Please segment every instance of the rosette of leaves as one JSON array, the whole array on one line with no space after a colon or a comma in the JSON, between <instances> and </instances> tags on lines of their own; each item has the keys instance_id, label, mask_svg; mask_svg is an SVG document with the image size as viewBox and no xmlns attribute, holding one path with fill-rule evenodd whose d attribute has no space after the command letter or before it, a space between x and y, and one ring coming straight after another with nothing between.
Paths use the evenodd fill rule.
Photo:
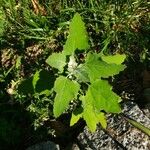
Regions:
<instances>
[{"instance_id":1,"label":"rosette of leaves","mask_svg":"<svg viewBox=\"0 0 150 150\"><path fill-rule=\"evenodd\" d=\"M121 55L117 54L112 56L106 56L99 53L90 52L89 48L90 48L88 36L85 26L80 15L77 12L70 23L69 30L69 35L61 53L54 53L47 58L46 62L54 69L51 73L46 71L40 70L35 73L28 81L24 80L20 86L18 92L26 94L30 93L36 98L38 99L34 106L28 107L37 114L43 117L42 113L46 114L43 119L48 119L49 104L53 106L53 113L56 118L68 110L71 102L75 102L79 104L79 107L73 108L72 115L70 122L71 126L78 122L79 118L83 118L91 131L95 131L98 123L99 125L99 122L104 129L107 125L106 120L105 113L120 113L121 109L119 104L120 98L117 94L112 91L112 87L109 83L107 79L108 77L112 77L125 69L125 65L122 64L126 58L125 55ZM39 99L43 95L50 98L49 103ZM42 105L45 109L39 109ZM42 102L39 107L38 105L41 100ZM31 89L28 88L30 84ZM58 70L56 73L56 69ZM52 103L52 99L54 100ZM52 115L52 113L49 114Z\"/></svg>"},{"instance_id":2,"label":"rosette of leaves","mask_svg":"<svg viewBox=\"0 0 150 150\"><path fill-rule=\"evenodd\" d=\"M112 91L112 86L108 83L107 78L113 76L117 74L125 69L125 65L122 64L126 58L125 55L121 55L117 54L112 56L105 56L99 53L90 52L89 49L90 48L87 31L86 30L85 25L80 15L76 13L73 18L70 24L69 29L69 35L65 44L62 52L58 53L54 53L48 57L46 61L51 67L58 70L58 76L55 81L54 85L53 90L56 94L54 98L53 113L56 118L66 111L69 107L70 102L75 101L81 101L80 107L74 109L70 123L71 126L75 124L81 117L85 120L87 125L91 131L95 131L98 123L100 123L103 128L106 128L107 123L106 122L105 113L120 113L121 109L119 105L120 98L117 94ZM83 59L79 58L80 54L84 55ZM86 85L85 89L82 85Z\"/></svg>"},{"instance_id":3,"label":"rosette of leaves","mask_svg":"<svg viewBox=\"0 0 150 150\"><path fill-rule=\"evenodd\" d=\"M68 110L70 103L75 101L80 103L77 108L73 108L72 116L70 122L71 126L78 122L79 118L83 118L91 131L95 131L98 123L99 125L99 122L104 129L107 125L106 120L105 113L120 113L121 109L119 104L120 98L117 94L112 91L112 87L109 83L107 79L108 77L112 77L125 69L125 65L122 64L126 58L125 55L121 55L117 54L112 56L106 56L99 53L90 52L89 49L90 48L88 36L85 26L80 15L77 12L70 23L69 30L69 35L61 53L54 53L47 58L46 62L50 65L52 69L50 74L49 71L39 70L28 80L24 80L18 89L19 94L24 93L25 95L29 93L37 99L37 103L29 108L37 114L41 116L44 110L45 114L43 119L48 118L49 105L53 104L53 113L56 118ZM43 95L50 98L49 103L40 99ZM38 109L42 107L47 109ZM40 106L38 105L41 100ZM53 98L54 102L51 102ZM56 69L58 70L56 73ZM49 114L52 115L52 113Z\"/></svg>"}]
</instances>

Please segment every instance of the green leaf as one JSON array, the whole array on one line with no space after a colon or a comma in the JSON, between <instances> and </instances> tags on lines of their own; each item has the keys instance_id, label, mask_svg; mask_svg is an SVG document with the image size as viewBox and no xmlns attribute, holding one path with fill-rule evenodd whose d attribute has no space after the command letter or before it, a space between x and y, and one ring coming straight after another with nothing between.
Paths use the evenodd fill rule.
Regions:
<instances>
[{"instance_id":1,"label":"green leaf","mask_svg":"<svg viewBox=\"0 0 150 150\"><path fill-rule=\"evenodd\" d=\"M96 79L100 79L101 77L106 78L110 76L113 76L119 73L119 72L124 70L125 69L125 65L109 64L105 62L100 59L98 54L94 53L93 54L89 53L86 60L85 64L83 66L84 70L86 70L86 72L87 72L91 82L95 81Z\"/></svg>"},{"instance_id":2,"label":"green leaf","mask_svg":"<svg viewBox=\"0 0 150 150\"><path fill-rule=\"evenodd\" d=\"M117 55L104 56L105 55L101 56L102 60L110 64L113 63L118 65L122 64L125 60L126 59L126 55L122 54L124 55L116 54Z\"/></svg>"},{"instance_id":3,"label":"green leaf","mask_svg":"<svg viewBox=\"0 0 150 150\"><path fill-rule=\"evenodd\" d=\"M50 66L55 68L59 70L61 72L63 72L64 68L64 67L66 64L66 55L63 53L52 53L54 54L50 55L46 61L46 63L50 65Z\"/></svg>"},{"instance_id":4,"label":"green leaf","mask_svg":"<svg viewBox=\"0 0 150 150\"><path fill-rule=\"evenodd\" d=\"M39 73L39 80L37 80L35 88L35 92L39 93L40 95L45 94L45 95L49 95L54 85L54 82L56 79L52 71L51 72L46 70L41 70Z\"/></svg>"},{"instance_id":5,"label":"green leaf","mask_svg":"<svg viewBox=\"0 0 150 150\"><path fill-rule=\"evenodd\" d=\"M37 81L41 78L39 77L40 75L40 71L36 71L36 72L33 77L32 84L35 91Z\"/></svg>"},{"instance_id":6,"label":"green leaf","mask_svg":"<svg viewBox=\"0 0 150 150\"><path fill-rule=\"evenodd\" d=\"M77 108L72 114L71 121L70 122L70 126L72 126L76 123L77 123L80 118L82 118L83 112L83 108L81 107Z\"/></svg>"},{"instance_id":7,"label":"green leaf","mask_svg":"<svg viewBox=\"0 0 150 150\"><path fill-rule=\"evenodd\" d=\"M86 122L87 125L92 132L95 131L98 123L102 123L101 124L103 128L106 128L107 125L106 120L104 113L100 112L103 110L106 112L116 113L120 113L121 111L121 109L118 103L120 98L120 97L115 94L112 90L112 88L108 83L107 81L102 80L98 79L100 80L97 80L90 85L86 94L86 95L82 97L83 109L84 109L83 113L83 117Z\"/></svg>"},{"instance_id":8,"label":"green leaf","mask_svg":"<svg viewBox=\"0 0 150 150\"><path fill-rule=\"evenodd\" d=\"M73 18L70 24L69 29L69 35L67 40L64 46L64 53L67 55L72 55L76 49L83 50L85 50L89 48L88 39L88 38L84 22L82 20L81 16L77 13L76 13Z\"/></svg>"},{"instance_id":9,"label":"green leaf","mask_svg":"<svg viewBox=\"0 0 150 150\"><path fill-rule=\"evenodd\" d=\"M110 113L120 113L121 111L121 109L118 103L120 99L120 97L112 91L112 87L109 85L108 81L101 80L97 80L91 84L87 92L85 97L86 101L91 102L95 109L96 108L98 110L103 110Z\"/></svg>"},{"instance_id":10,"label":"green leaf","mask_svg":"<svg viewBox=\"0 0 150 150\"><path fill-rule=\"evenodd\" d=\"M53 108L54 116L57 117L59 116L68 108L69 104L70 101L76 98L77 95L80 88L79 84L77 82L73 81L70 80L65 77L61 76L57 78L54 85L54 91L57 93L55 98L54 101L54 110Z\"/></svg>"},{"instance_id":11,"label":"green leaf","mask_svg":"<svg viewBox=\"0 0 150 150\"><path fill-rule=\"evenodd\" d=\"M43 95L50 95L51 91L52 87L53 89L55 78L52 72L49 72L45 70L40 70L36 71L36 72L33 77L32 83L34 90L34 92L39 94L41 95L45 94Z\"/></svg>"},{"instance_id":12,"label":"green leaf","mask_svg":"<svg viewBox=\"0 0 150 150\"><path fill-rule=\"evenodd\" d=\"M107 125L106 120L106 119L103 113L99 111L97 111L92 103L92 101L88 99L85 98L87 97L83 97L82 102L83 100L83 105L84 109L83 113L83 117L86 122L87 125L92 132L94 132L96 129L98 123L101 123L102 127L105 128L106 128Z\"/></svg>"},{"instance_id":13,"label":"green leaf","mask_svg":"<svg viewBox=\"0 0 150 150\"><path fill-rule=\"evenodd\" d=\"M85 120L87 125L92 132L94 132L96 129L98 121L93 108L92 105L87 105L85 106L84 107L83 117Z\"/></svg>"},{"instance_id":14,"label":"green leaf","mask_svg":"<svg viewBox=\"0 0 150 150\"><path fill-rule=\"evenodd\" d=\"M16 69L20 69L19 68L21 65L21 61L22 57L20 56L19 55L16 61L16 66L15 64Z\"/></svg>"},{"instance_id":15,"label":"green leaf","mask_svg":"<svg viewBox=\"0 0 150 150\"><path fill-rule=\"evenodd\" d=\"M50 96L51 95L51 91L46 89L46 90L41 91L39 94L40 95Z\"/></svg>"}]
</instances>

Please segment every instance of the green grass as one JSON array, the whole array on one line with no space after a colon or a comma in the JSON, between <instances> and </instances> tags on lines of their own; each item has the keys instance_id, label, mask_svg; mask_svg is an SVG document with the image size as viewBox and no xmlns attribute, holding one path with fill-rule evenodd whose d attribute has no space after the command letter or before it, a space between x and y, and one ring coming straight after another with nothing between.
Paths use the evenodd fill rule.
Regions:
<instances>
[{"instance_id":1,"label":"green grass","mask_svg":"<svg viewBox=\"0 0 150 150\"><path fill-rule=\"evenodd\" d=\"M6 14L7 24L7 33L9 32L8 38L13 34L20 40L29 40L33 39L33 41L37 40L41 40L45 41L54 36L58 33L58 29L64 32L64 29L67 30L67 22L72 18L73 14L77 11L83 16L87 24L87 27L91 36L91 42L94 48L107 53L112 52L119 51L127 53L134 54L136 51L132 52L131 47L138 46L140 50L144 48L149 48L148 43L149 36L144 34L150 31L149 27L150 15L148 9L150 5L147 1L138 0L124 1L120 0L116 2L112 1L98 0L90 0L86 1L82 0L77 0L71 1L67 0L57 1L53 2L50 0L43 4L41 3L45 9L46 15L39 14L35 14L32 5L31 1L26 1L22 0L17 3L13 0L1 0L3 1L2 5L4 9L4 13Z\"/></svg>"},{"instance_id":2,"label":"green grass","mask_svg":"<svg viewBox=\"0 0 150 150\"><path fill-rule=\"evenodd\" d=\"M2 40L2 38L1 38L3 35L4 30L5 26L4 28L5 24L5 16L4 11L3 13L1 6L0 8L0 40Z\"/></svg>"}]
</instances>

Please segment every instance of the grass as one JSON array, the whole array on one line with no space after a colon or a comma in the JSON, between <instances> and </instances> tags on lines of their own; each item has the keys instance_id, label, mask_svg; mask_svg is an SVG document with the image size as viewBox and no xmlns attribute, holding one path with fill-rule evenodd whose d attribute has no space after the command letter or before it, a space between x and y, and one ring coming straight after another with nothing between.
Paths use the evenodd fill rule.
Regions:
<instances>
[{"instance_id":1,"label":"grass","mask_svg":"<svg viewBox=\"0 0 150 150\"><path fill-rule=\"evenodd\" d=\"M143 32L147 32L150 18L149 9L148 9L150 4L146 1L137 0L127 1L129 0L124 1L120 0L117 2L112 1L96 0L97 1L89 0L90 1L79 0L69 1L65 0L53 2L50 0L43 4L38 3L40 4L38 5L44 9L45 14L39 10L37 15L36 10L31 2L32 1L20 1L16 4L15 0L9 1L4 0L2 5L5 10L6 17L9 23L8 24L9 34L16 34L21 41L28 40L47 40L56 34L58 30L62 29L62 22L64 27L71 18L76 10L81 13L87 23L87 27L91 30L91 34L97 35L99 39L97 40L91 35L91 39L92 45L105 52L116 51L130 52L130 48L137 40L137 36L139 40L144 38ZM139 47L147 47L148 43L145 43L145 38L142 42L140 41ZM144 24L144 31L140 31ZM114 48L109 46L113 44ZM13 32L18 31L17 34ZM139 42L135 43L138 44Z\"/></svg>"}]
</instances>

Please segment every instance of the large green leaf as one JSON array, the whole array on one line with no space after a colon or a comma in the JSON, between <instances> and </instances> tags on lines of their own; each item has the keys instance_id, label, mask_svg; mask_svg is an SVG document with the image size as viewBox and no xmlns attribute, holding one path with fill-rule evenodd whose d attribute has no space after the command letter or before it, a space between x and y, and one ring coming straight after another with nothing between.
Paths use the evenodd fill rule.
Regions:
<instances>
[{"instance_id":1,"label":"large green leaf","mask_svg":"<svg viewBox=\"0 0 150 150\"><path fill-rule=\"evenodd\" d=\"M64 46L64 51L66 55L72 55L76 49L83 50L85 50L89 48L88 39L88 38L84 22L82 20L81 16L77 13L76 13L73 18L70 24L69 29L69 35L67 40Z\"/></svg>"},{"instance_id":2,"label":"large green leaf","mask_svg":"<svg viewBox=\"0 0 150 150\"><path fill-rule=\"evenodd\" d=\"M66 55L63 53L52 53L54 54L50 55L46 61L46 63L50 65L50 66L55 68L59 70L61 72L63 72L64 67L66 64Z\"/></svg>"},{"instance_id":3,"label":"large green leaf","mask_svg":"<svg viewBox=\"0 0 150 150\"><path fill-rule=\"evenodd\" d=\"M76 98L77 95L80 88L79 84L77 82L69 80L68 78L61 76L57 78L54 85L54 91L57 93L55 98L54 101L54 110L53 108L54 116L56 117L60 116L68 107L69 106L69 102L75 98Z\"/></svg>"},{"instance_id":4,"label":"large green leaf","mask_svg":"<svg viewBox=\"0 0 150 150\"><path fill-rule=\"evenodd\" d=\"M102 127L105 128L106 128L107 122L106 124L106 119L104 113L100 112L103 110L106 112L116 113L120 113L121 111L121 109L118 103L119 103L119 101L120 97L115 94L112 90L111 86L109 85L107 81L102 80L98 79L90 85L87 92L85 96L82 97L83 109L84 109L82 115L87 125L91 131L95 131L98 123L101 123ZM79 115L78 117L77 115L75 119L78 119Z\"/></svg>"},{"instance_id":5,"label":"large green leaf","mask_svg":"<svg viewBox=\"0 0 150 150\"><path fill-rule=\"evenodd\" d=\"M117 54L116 55L104 56L106 55L101 56L102 60L108 63L111 63L118 64L118 65L124 62L126 58L126 55L122 54L124 55Z\"/></svg>"},{"instance_id":6,"label":"large green leaf","mask_svg":"<svg viewBox=\"0 0 150 150\"><path fill-rule=\"evenodd\" d=\"M119 113L121 111L120 107L118 103L119 103L120 97L112 91L112 87L109 85L108 81L103 80L99 80L99 79L97 80L91 84L86 94L85 98L87 102L91 102L95 109L96 108L98 110L103 110L107 112L114 113Z\"/></svg>"},{"instance_id":7,"label":"large green leaf","mask_svg":"<svg viewBox=\"0 0 150 150\"><path fill-rule=\"evenodd\" d=\"M110 76L113 76L119 73L119 72L124 70L125 69L125 65L119 65L112 63L114 64L109 64L104 61L101 60L98 54L94 53L89 53L86 60L85 64L83 66L84 70L86 70L86 72L87 72L91 82L95 81L96 79L100 79L101 77L106 78Z\"/></svg>"}]
</instances>

